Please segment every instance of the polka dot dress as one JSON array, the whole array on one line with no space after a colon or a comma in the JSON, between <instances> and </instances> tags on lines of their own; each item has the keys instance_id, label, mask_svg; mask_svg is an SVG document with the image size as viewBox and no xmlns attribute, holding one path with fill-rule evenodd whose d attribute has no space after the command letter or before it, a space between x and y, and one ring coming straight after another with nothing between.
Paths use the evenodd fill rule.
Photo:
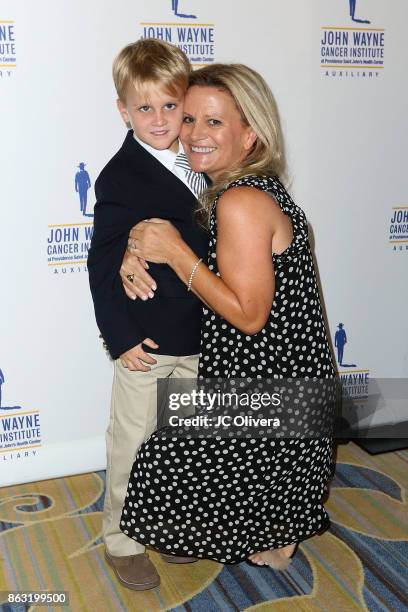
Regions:
<instances>
[{"instance_id":1,"label":"polka dot dress","mask_svg":"<svg viewBox=\"0 0 408 612\"><path fill-rule=\"evenodd\" d=\"M132 468L120 526L123 532L137 541L166 553L211 559L224 563L240 562L254 552L280 547L303 540L326 528L329 520L321 502L331 473L331 438L204 438L186 439L164 436L162 430L153 434L141 448ZM234 182L230 186L248 186L271 193L285 214L291 218L293 229L293 242L281 255L273 254L276 290L270 315L263 329L254 335L248 336L211 311L204 309L199 370L200 378L329 378L334 377L334 369L324 324L304 213L293 202L280 182L275 178L249 176ZM212 205L210 223L209 268L218 275L216 252L217 227L216 208L220 193Z\"/></svg>"}]
</instances>

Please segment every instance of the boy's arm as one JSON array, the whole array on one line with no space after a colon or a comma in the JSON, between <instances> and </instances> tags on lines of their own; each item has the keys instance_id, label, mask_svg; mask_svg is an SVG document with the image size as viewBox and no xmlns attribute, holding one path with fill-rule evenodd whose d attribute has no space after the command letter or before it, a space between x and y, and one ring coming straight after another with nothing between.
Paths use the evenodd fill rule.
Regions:
<instances>
[{"instance_id":1,"label":"boy's arm","mask_svg":"<svg viewBox=\"0 0 408 612\"><path fill-rule=\"evenodd\" d=\"M142 371L146 372L152 369L147 364L153 365L157 363L157 361L144 351L142 344L146 344L150 348L158 349L158 345L154 341L147 337L143 342L122 354L120 357L122 365L132 371Z\"/></svg>"},{"instance_id":2,"label":"boy's arm","mask_svg":"<svg viewBox=\"0 0 408 612\"><path fill-rule=\"evenodd\" d=\"M98 201L95 207L94 218L94 229L88 259L89 282L94 303L96 321L111 355L115 359L137 347L146 339L146 333L134 318L130 316L128 308L129 302L124 291L119 273L128 238L129 230L134 224L135 220L134 212L123 205L115 202L103 201Z\"/></svg>"}]
</instances>

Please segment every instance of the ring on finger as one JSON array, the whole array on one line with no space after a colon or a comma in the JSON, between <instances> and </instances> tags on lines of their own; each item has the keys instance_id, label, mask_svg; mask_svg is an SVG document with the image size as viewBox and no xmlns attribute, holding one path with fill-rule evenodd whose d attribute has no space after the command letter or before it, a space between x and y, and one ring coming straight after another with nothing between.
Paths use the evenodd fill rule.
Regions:
<instances>
[{"instance_id":1,"label":"ring on finger","mask_svg":"<svg viewBox=\"0 0 408 612\"><path fill-rule=\"evenodd\" d=\"M134 282L134 274L129 274L125 276L127 277L126 278L132 283Z\"/></svg>"}]
</instances>

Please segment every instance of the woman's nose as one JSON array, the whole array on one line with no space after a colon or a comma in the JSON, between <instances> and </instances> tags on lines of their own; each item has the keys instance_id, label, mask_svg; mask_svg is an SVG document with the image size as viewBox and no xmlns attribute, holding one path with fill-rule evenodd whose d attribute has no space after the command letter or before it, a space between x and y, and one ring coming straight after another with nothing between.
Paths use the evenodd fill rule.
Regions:
<instances>
[{"instance_id":1,"label":"woman's nose","mask_svg":"<svg viewBox=\"0 0 408 612\"><path fill-rule=\"evenodd\" d=\"M191 127L190 138L195 141L198 140L204 139L206 136L206 125L201 122L195 122Z\"/></svg>"}]
</instances>

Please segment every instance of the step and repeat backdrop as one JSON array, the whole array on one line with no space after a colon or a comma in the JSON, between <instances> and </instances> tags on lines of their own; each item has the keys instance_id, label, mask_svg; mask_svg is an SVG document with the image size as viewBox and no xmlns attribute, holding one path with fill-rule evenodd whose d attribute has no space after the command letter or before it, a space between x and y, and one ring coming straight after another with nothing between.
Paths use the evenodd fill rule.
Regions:
<instances>
[{"instance_id":1,"label":"step and repeat backdrop","mask_svg":"<svg viewBox=\"0 0 408 612\"><path fill-rule=\"evenodd\" d=\"M159 37L180 46L196 66L218 61L246 63L261 72L270 84L279 104L287 144L289 189L308 216L324 297L330 336L345 390L352 396L364 395L368 380L374 377L393 378L408 376L407 336L408 190L406 163L408 94L406 40L407 0L286 0L205 0L118 0L114 3L101 0L0 0L1 239L0 243L2 287L0 312L0 486L105 468L104 432L108 422L112 364L104 352L95 322L88 284L86 260L92 232L95 178L120 145L127 131L116 110L111 68L113 57L124 45L141 37Z\"/></svg>"}]
</instances>

